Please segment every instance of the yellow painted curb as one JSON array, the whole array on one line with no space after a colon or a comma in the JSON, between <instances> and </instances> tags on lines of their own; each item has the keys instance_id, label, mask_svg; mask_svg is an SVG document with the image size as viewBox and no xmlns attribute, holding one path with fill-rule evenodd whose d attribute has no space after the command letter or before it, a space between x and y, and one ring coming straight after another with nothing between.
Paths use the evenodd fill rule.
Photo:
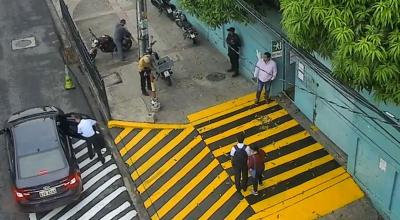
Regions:
<instances>
[{"instance_id":1,"label":"yellow painted curb","mask_svg":"<svg viewBox=\"0 0 400 220\"><path fill-rule=\"evenodd\" d=\"M115 120L110 120L108 123L108 128L113 128L117 127L124 128L129 128L156 129L183 129L188 127L192 125L188 124L163 124L153 123L135 122L131 122Z\"/></svg>"}]
</instances>

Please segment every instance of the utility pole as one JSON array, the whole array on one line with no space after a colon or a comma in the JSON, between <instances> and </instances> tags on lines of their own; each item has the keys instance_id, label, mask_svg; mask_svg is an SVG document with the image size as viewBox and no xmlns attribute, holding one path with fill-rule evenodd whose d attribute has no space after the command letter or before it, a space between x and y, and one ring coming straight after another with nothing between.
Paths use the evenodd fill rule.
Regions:
<instances>
[{"instance_id":1,"label":"utility pole","mask_svg":"<svg viewBox=\"0 0 400 220\"><path fill-rule=\"evenodd\" d=\"M137 18L137 27L139 46L139 59L146 54L146 51L150 44L149 43L148 25L147 12L147 4L146 0L136 0ZM160 108L160 103L158 100L156 93L156 87L155 78L152 74L151 77L152 96L151 101L151 109L153 112L157 112Z\"/></svg>"},{"instance_id":2,"label":"utility pole","mask_svg":"<svg viewBox=\"0 0 400 220\"><path fill-rule=\"evenodd\" d=\"M137 28L139 44L139 58L146 54L146 49L147 49L149 45L148 25L147 14L147 7L146 0L136 0L137 18Z\"/></svg>"}]
</instances>

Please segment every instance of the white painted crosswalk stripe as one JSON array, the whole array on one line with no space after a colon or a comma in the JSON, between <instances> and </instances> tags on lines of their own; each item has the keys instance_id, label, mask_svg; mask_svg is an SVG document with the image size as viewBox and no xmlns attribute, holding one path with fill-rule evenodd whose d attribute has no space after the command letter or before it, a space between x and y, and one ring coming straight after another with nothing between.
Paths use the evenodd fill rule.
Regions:
<instances>
[{"instance_id":1,"label":"white painted crosswalk stripe","mask_svg":"<svg viewBox=\"0 0 400 220\"><path fill-rule=\"evenodd\" d=\"M29 213L29 220L71 219L71 217L84 220L93 218L96 215L102 210L107 209L103 216L95 217L99 219L109 220L117 216L122 212L127 212L122 219L132 219L137 215L136 211L131 211L133 208L126 189L123 184L115 184L113 183L122 177L119 174L115 175L118 167L112 160L112 155L106 155L107 149L103 147L101 150L108 165L107 167L97 160L97 154L94 159L86 158L78 164L82 171L81 176L83 183L83 193L79 203L75 204L73 207L66 209L67 205L56 208L47 213L40 214L34 213ZM72 145L77 159L87 156L88 153L87 146L81 146L87 142L84 140L79 140ZM101 202L95 204L91 201L97 200ZM123 199L125 201L116 201L117 198ZM77 216L78 211L81 216Z\"/></svg>"},{"instance_id":2,"label":"white painted crosswalk stripe","mask_svg":"<svg viewBox=\"0 0 400 220\"><path fill-rule=\"evenodd\" d=\"M126 189L125 187L120 187L102 200L94 206L83 215L78 219L80 219L84 220L85 219L90 219L95 215L104 207L121 193L127 190Z\"/></svg>"},{"instance_id":3,"label":"white painted crosswalk stripe","mask_svg":"<svg viewBox=\"0 0 400 220\"><path fill-rule=\"evenodd\" d=\"M86 142L85 140L78 140L78 141L72 144L72 147L75 149L80 146Z\"/></svg>"},{"instance_id":4,"label":"white painted crosswalk stripe","mask_svg":"<svg viewBox=\"0 0 400 220\"><path fill-rule=\"evenodd\" d=\"M112 164L92 178L83 185L83 190L85 191L90 187L93 185L99 180L105 176L112 171L118 168L117 167L115 164Z\"/></svg>"},{"instance_id":5,"label":"white painted crosswalk stripe","mask_svg":"<svg viewBox=\"0 0 400 220\"><path fill-rule=\"evenodd\" d=\"M126 202L124 203L116 209L115 209L106 215L102 218L100 219L103 220L108 220L112 219L117 215L126 209L130 206L130 203L128 202Z\"/></svg>"},{"instance_id":6,"label":"white painted crosswalk stripe","mask_svg":"<svg viewBox=\"0 0 400 220\"><path fill-rule=\"evenodd\" d=\"M103 165L99 160L97 163L92 166L88 169L81 173L81 178L83 179L90 174L99 168L103 166ZM105 161L106 163L111 160L111 155L107 155L106 157L105 155Z\"/></svg>"},{"instance_id":7,"label":"white painted crosswalk stripe","mask_svg":"<svg viewBox=\"0 0 400 220\"><path fill-rule=\"evenodd\" d=\"M130 220L134 218L137 214L138 213L134 210L131 210L131 211L127 213L122 217L118 220Z\"/></svg>"},{"instance_id":8,"label":"white painted crosswalk stripe","mask_svg":"<svg viewBox=\"0 0 400 220\"><path fill-rule=\"evenodd\" d=\"M79 163L79 166L81 169L87 165L93 160L96 160L97 159L97 155L95 155L95 157L93 159L87 158L83 161ZM102 150L105 149L104 147Z\"/></svg>"},{"instance_id":9,"label":"white painted crosswalk stripe","mask_svg":"<svg viewBox=\"0 0 400 220\"><path fill-rule=\"evenodd\" d=\"M121 175L116 175L110 179L105 183L98 188L92 193L87 197L85 198L72 208L62 216L58 219L61 220L66 220L70 218L71 217L85 206L91 201L95 198L108 187L117 180L121 178Z\"/></svg>"}]
</instances>

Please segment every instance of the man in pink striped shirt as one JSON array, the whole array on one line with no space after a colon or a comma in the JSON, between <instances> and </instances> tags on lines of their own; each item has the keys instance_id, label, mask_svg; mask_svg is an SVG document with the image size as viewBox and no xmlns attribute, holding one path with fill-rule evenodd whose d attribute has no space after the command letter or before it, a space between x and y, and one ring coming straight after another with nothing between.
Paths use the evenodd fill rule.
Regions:
<instances>
[{"instance_id":1,"label":"man in pink striped shirt","mask_svg":"<svg viewBox=\"0 0 400 220\"><path fill-rule=\"evenodd\" d=\"M271 82L276 78L277 72L277 67L275 61L274 62L271 58L271 54L269 52L265 52L262 57L257 63L255 69L254 74L254 78L257 78L258 84L256 96L256 105L259 101L260 97L263 87L265 87L265 98L267 104L269 101L269 95L271 86Z\"/></svg>"}]
</instances>

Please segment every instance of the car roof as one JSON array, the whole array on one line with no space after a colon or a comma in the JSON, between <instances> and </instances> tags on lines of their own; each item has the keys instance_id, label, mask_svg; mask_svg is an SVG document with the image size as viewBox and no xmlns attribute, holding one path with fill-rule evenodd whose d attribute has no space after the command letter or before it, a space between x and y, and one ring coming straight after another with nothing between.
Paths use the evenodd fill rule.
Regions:
<instances>
[{"instance_id":1,"label":"car roof","mask_svg":"<svg viewBox=\"0 0 400 220\"><path fill-rule=\"evenodd\" d=\"M35 153L36 152L40 152L60 147L60 143L54 118L50 116L40 117L24 121L13 126L14 145L17 156L22 156Z\"/></svg>"},{"instance_id":2,"label":"car roof","mask_svg":"<svg viewBox=\"0 0 400 220\"><path fill-rule=\"evenodd\" d=\"M10 123L14 123L20 120L27 118L35 117L36 116L46 114L56 114L61 112L62 111L58 108L54 106L43 106L41 107L36 107L23 110L15 113L11 116L10 117L7 122Z\"/></svg>"}]
</instances>

